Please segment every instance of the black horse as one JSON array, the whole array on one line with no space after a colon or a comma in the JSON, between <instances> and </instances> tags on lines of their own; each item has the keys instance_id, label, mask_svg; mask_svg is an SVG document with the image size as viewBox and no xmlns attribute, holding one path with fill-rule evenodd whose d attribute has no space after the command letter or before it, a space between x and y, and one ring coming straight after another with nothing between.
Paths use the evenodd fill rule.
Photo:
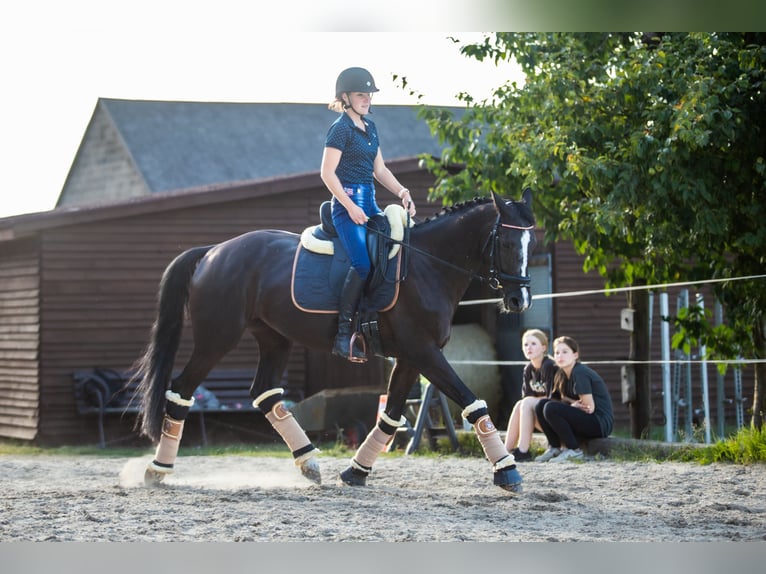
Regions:
<instances>
[{"instance_id":1,"label":"black horse","mask_svg":"<svg viewBox=\"0 0 766 574\"><path fill-rule=\"evenodd\" d=\"M174 259L165 271L159 289L158 313L144 357L137 362L141 411L138 424L142 433L158 443L157 454L147 470L146 484L156 483L172 471L185 418L197 386L226 354L236 347L245 330L251 332L259 346L260 360L251 390L252 398L293 452L296 463L307 478L320 483L319 468L314 456L318 452L289 412L282 405L282 391L279 387L293 343L330 353L337 326L336 314L310 314L297 309L291 298L291 279L299 235L279 230L256 230L216 245L189 249ZM506 311L523 312L531 303L527 262L535 241L531 190L525 189L521 201L507 201L493 193L491 198L479 198L447 208L410 228L409 271L393 308L379 314L378 327L384 356L396 358L388 387L387 406L380 420L357 451L341 478L346 484L363 485L375 459L403 419L408 393L421 374L463 409L463 415L473 426L489 461L494 465L494 483L512 492L521 491L521 478L489 417L486 406L460 379L441 352L450 337L452 318L471 281L479 277L501 292L503 306ZM180 374L170 382L182 330L184 309L187 305L194 340L193 353Z\"/></svg>"}]
</instances>

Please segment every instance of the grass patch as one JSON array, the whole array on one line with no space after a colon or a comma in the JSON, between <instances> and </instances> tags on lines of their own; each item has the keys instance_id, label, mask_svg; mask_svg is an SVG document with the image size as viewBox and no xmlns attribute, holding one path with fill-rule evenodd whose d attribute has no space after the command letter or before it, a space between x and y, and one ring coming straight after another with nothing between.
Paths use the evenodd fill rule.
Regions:
<instances>
[{"instance_id":1,"label":"grass patch","mask_svg":"<svg viewBox=\"0 0 766 574\"><path fill-rule=\"evenodd\" d=\"M680 461L682 457L691 457L691 454L699 448L698 445L692 444L670 443L648 440L626 440L617 443L611 447L608 458L611 460L628 462L649 461L653 461L658 462L675 460Z\"/></svg>"},{"instance_id":2,"label":"grass patch","mask_svg":"<svg viewBox=\"0 0 766 574\"><path fill-rule=\"evenodd\" d=\"M766 462L766 426L759 429L746 427L741 429L731 436L721 439L710 445L695 443L668 443L658 440L635 440L616 435L608 456L610 460L630 462L643 461L664 461L691 462L700 464L721 463L753 464ZM437 438L435 452L426 447L422 445L416 454L422 455L427 454L484 457L483 449L474 433L457 433L459 449L454 453L449 438ZM534 456L539 455L544 449L533 444L530 450Z\"/></svg>"},{"instance_id":3,"label":"grass patch","mask_svg":"<svg viewBox=\"0 0 766 574\"><path fill-rule=\"evenodd\" d=\"M766 426L759 429L747 427L741 429L733 435L710 445L694 443L668 443L652 440L628 440L616 441L609 454L609 460L626 461L672 461L705 464L725 462L743 464L766 463ZM91 456L132 458L152 454L154 450L143 447L111 447L103 449L93 446L38 447L22 441L4 440L0 442L0 455L28 455ZM180 447L179 456L240 456L288 458L292 455L282 443L265 443L199 447ZM421 456L443 456L484 457L484 452L474 432L457 432L458 448L455 452L448 438L436 438L436 449L430 450L427 438L414 455ZM352 458L354 451L340 442L317 444L323 456ZM531 449L534 455L540 454L543 449L533 445ZM403 456L402 449L382 456Z\"/></svg>"},{"instance_id":4,"label":"grass patch","mask_svg":"<svg viewBox=\"0 0 766 574\"><path fill-rule=\"evenodd\" d=\"M23 455L44 454L46 450L39 447L31 446L27 443L22 443L10 440L0 441L0 455Z\"/></svg>"},{"instance_id":5,"label":"grass patch","mask_svg":"<svg viewBox=\"0 0 766 574\"><path fill-rule=\"evenodd\" d=\"M101 448L94 446L75 446L43 447L32 445L23 441L4 440L0 442L0 455L12 455L35 456L43 455L66 456L94 456L116 458L131 458L149 455L154 453L154 448L138 447L113 447ZM216 445L203 447L181 445L178 456L228 456L281 457L288 458L292 456L286 446L280 443L268 443L264 444L250 444ZM351 457L354 453L343 445L334 443L317 445L324 455L341 457L346 456Z\"/></svg>"},{"instance_id":6,"label":"grass patch","mask_svg":"<svg viewBox=\"0 0 766 574\"><path fill-rule=\"evenodd\" d=\"M688 452L681 452L671 458L672 460L689 461L697 462L701 464L708 464L718 462L729 462L743 464L761 463L766 462L766 427L757 428L747 427L741 429L734 435L726 439L720 440L710 445L700 446Z\"/></svg>"},{"instance_id":7,"label":"grass patch","mask_svg":"<svg viewBox=\"0 0 766 574\"><path fill-rule=\"evenodd\" d=\"M628 440L616 441L609 454L609 459L624 461L658 461L691 462L700 464L721 463L753 464L766 462L766 427L760 428L741 428L729 437L719 439L710 445L694 442L669 443L656 440Z\"/></svg>"},{"instance_id":8,"label":"grass patch","mask_svg":"<svg viewBox=\"0 0 766 574\"><path fill-rule=\"evenodd\" d=\"M249 444L199 447L180 447L179 456L241 456L264 457L291 458L292 454L283 443L269 443L265 444ZM336 443L327 443L325 444L315 444L320 450L322 455L335 457L352 456L353 452L343 445Z\"/></svg>"}]
</instances>

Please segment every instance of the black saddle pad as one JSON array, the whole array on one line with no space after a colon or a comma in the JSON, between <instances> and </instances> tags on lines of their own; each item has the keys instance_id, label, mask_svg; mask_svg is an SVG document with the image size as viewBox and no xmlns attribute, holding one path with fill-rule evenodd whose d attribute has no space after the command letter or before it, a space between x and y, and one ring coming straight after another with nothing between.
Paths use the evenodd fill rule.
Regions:
<instances>
[{"instance_id":1,"label":"black saddle pad","mask_svg":"<svg viewBox=\"0 0 766 574\"><path fill-rule=\"evenodd\" d=\"M304 248L299 244L294 260L291 288L293 304L303 311L311 313L337 313L342 284L351 265L348 256L337 238L333 238L334 255L317 254ZM401 249L394 259L390 261L384 279L370 292L365 291L359 306L360 311L384 311L389 309L395 304L398 293L401 259Z\"/></svg>"}]
</instances>

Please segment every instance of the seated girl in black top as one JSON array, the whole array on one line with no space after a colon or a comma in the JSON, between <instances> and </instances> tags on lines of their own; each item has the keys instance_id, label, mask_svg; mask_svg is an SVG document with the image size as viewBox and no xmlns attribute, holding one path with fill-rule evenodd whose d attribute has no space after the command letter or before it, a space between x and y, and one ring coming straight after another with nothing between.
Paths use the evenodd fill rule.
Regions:
<instances>
[{"instance_id":1,"label":"seated girl in black top","mask_svg":"<svg viewBox=\"0 0 766 574\"><path fill-rule=\"evenodd\" d=\"M517 462L522 462L532 460L532 456L529 450L533 432L535 428L543 430L536 418L535 407L541 399L549 397L553 386L554 375L558 369L554 361L548 355L548 338L544 332L538 329L529 329L522 335L522 346L525 357L529 360L523 371L522 397L514 405L508 424L505 442L506 449L512 454Z\"/></svg>"},{"instance_id":2,"label":"seated girl in black top","mask_svg":"<svg viewBox=\"0 0 766 574\"><path fill-rule=\"evenodd\" d=\"M554 387L551 399L538 402L536 409L538 420L549 442L549 447L537 460L543 462L550 460L557 461L582 459L583 454L579 446L578 438L605 438L611 433L613 425L613 415L611 397L603 380L596 372L579 362L579 346L573 338L564 336L554 340L554 358L559 370L554 379Z\"/></svg>"}]
</instances>

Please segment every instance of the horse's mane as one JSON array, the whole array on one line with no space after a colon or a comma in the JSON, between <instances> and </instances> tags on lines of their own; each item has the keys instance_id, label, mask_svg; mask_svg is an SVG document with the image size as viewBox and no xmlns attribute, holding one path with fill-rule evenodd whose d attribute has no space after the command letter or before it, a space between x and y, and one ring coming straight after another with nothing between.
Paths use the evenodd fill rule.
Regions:
<instances>
[{"instance_id":1,"label":"horse's mane","mask_svg":"<svg viewBox=\"0 0 766 574\"><path fill-rule=\"evenodd\" d=\"M492 197L474 197L473 199L458 203L450 206L446 206L432 216L428 217L421 221L416 223L415 227L421 226L448 216L466 211L476 206L493 202ZM524 220L534 224L535 219L531 208L524 203L519 201L513 201L514 205L518 209L521 216Z\"/></svg>"},{"instance_id":2,"label":"horse's mane","mask_svg":"<svg viewBox=\"0 0 766 574\"><path fill-rule=\"evenodd\" d=\"M474 197L473 199L458 203L450 206L446 206L432 216L430 216L423 220L416 223L415 227L418 227L440 219L447 216L466 211L478 205L488 203L492 201L492 197Z\"/></svg>"}]
</instances>

